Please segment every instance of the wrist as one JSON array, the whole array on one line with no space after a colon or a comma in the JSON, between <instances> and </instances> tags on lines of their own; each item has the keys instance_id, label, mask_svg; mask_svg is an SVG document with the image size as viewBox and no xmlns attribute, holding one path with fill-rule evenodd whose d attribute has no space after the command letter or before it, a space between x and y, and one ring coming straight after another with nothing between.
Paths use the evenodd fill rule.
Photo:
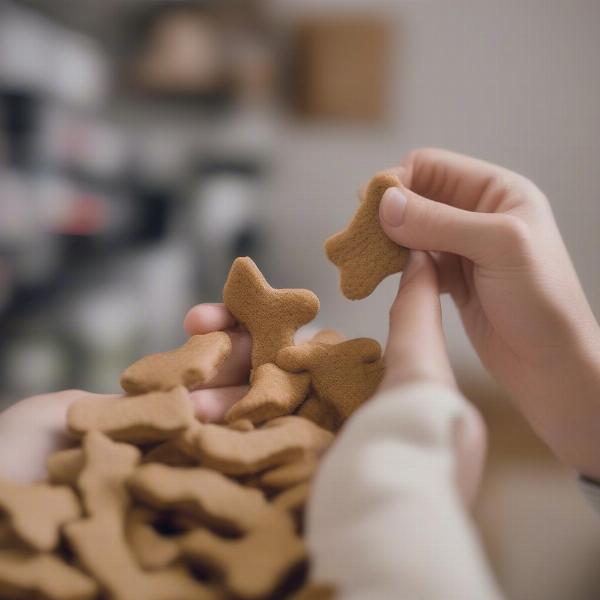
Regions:
<instances>
[{"instance_id":1,"label":"wrist","mask_svg":"<svg viewBox=\"0 0 600 600\"><path fill-rule=\"evenodd\" d=\"M580 337L565 349L562 362L541 374L539 378L543 383L533 396L525 399L529 410L523 410L529 417L534 428L549 446L560 461L582 474L594 479L600 479L600 335L596 324L584 337Z\"/></svg>"}]
</instances>

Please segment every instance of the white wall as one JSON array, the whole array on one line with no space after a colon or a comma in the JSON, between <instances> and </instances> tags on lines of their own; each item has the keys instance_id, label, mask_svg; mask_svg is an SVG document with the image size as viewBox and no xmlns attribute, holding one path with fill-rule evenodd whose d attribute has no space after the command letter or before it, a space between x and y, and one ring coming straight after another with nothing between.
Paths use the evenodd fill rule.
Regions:
<instances>
[{"instance_id":1,"label":"white wall","mask_svg":"<svg viewBox=\"0 0 600 600\"><path fill-rule=\"evenodd\" d=\"M600 252L600 185L598 177L600 157L600 2L593 0L460 0L377 2L336 0L317 4L324 10L346 7L376 8L392 18L397 27L388 122L377 129L300 123L283 127L275 181L266 204L268 218L275 229L271 269L276 285L305 286L317 292L322 302L322 322L342 329L352 336L367 335L385 341L387 311L398 279L387 281L369 299L355 303L345 300L337 290L337 272L322 253L322 240L345 225L354 209L357 189L375 170L395 163L409 149L425 145L437 145L465 152L505 165L532 178L547 193L596 314L600 317L600 276L597 258ZM446 302L446 323L452 357L459 369L481 374L479 365L463 335L454 309ZM283 13L306 10L307 3L300 0L275 1Z\"/></svg>"}]
</instances>

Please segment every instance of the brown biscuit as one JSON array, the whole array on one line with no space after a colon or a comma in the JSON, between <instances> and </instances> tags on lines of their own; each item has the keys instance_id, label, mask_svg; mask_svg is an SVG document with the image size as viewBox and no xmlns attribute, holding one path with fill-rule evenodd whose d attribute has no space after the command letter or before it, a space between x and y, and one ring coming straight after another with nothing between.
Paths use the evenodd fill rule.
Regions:
<instances>
[{"instance_id":1,"label":"brown biscuit","mask_svg":"<svg viewBox=\"0 0 600 600\"><path fill-rule=\"evenodd\" d=\"M305 505L308 500L310 492L310 486L309 482L303 482L282 492L273 498L273 504L280 509L297 513L303 511Z\"/></svg>"},{"instance_id":2,"label":"brown biscuit","mask_svg":"<svg viewBox=\"0 0 600 600\"><path fill-rule=\"evenodd\" d=\"M241 539L223 539L204 529L199 529L184 536L180 543L183 554L192 562L214 571L222 576L226 590L235 597L249 600L267 597L271 597L289 573L301 564L306 554L303 542L294 532L294 523L282 512L275 512L257 528Z\"/></svg>"},{"instance_id":3,"label":"brown biscuit","mask_svg":"<svg viewBox=\"0 0 600 600\"><path fill-rule=\"evenodd\" d=\"M169 440L158 445L153 448L144 455L142 463L159 463L171 466L182 467L193 466L197 465L197 461L188 454L182 451L178 444L173 440Z\"/></svg>"},{"instance_id":4,"label":"brown biscuit","mask_svg":"<svg viewBox=\"0 0 600 600\"><path fill-rule=\"evenodd\" d=\"M278 350L292 344L295 332L301 326L311 321L316 315L319 309L319 301L315 294L307 290L297 289L274 289L267 282L253 261L247 257L240 257L234 261L225 284L223 295L225 304L234 317L250 332L252 339L252 367L256 368L262 364L274 362Z\"/></svg>"},{"instance_id":5,"label":"brown biscuit","mask_svg":"<svg viewBox=\"0 0 600 600\"><path fill-rule=\"evenodd\" d=\"M243 418L232 422L228 424L229 428L234 430L246 432L251 431L255 428L253 422L248 419Z\"/></svg>"},{"instance_id":6,"label":"brown biscuit","mask_svg":"<svg viewBox=\"0 0 600 600\"><path fill-rule=\"evenodd\" d=\"M255 424L286 415L291 414L306 397L310 383L310 375L306 373L290 373L281 369L272 363L266 363L254 369L251 379L251 388L245 396L231 407L225 416L225 421L230 423L242 418L248 419Z\"/></svg>"},{"instance_id":7,"label":"brown biscuit","mask_svg":"<svg viewBox=\"0 0 600 600\"><path fill-rule=\"evenodd\" d=\"M133 446L127 444L114 442L100 432L92 431L86 435L83 441L84 458L85 463L77 482L77 486L82 498L86 513L89 517L100 516L106 516L112 520L121 523L124 519L125 513L130 503L129 494L127 493L126 482L133 473L140 461L141 455L140 451Z\"/></svg>"},{"instance_id":8,"label":"brown biscuit","mask_svg":"<svg viewBox=\"0 0 600 600\"><path fill-rule=\"evenodd\" d=\"M260 485L269 489L284 490L311 479L317 470L319 460L316 455L308 454L297 461L279 466L264 473L259 480Z\"/></svg>"},{"instance_id":9,"label":"brown biscuit","mask_svg":"<svg viewBox=\"0 0 600 600\"><path fill-rule=\"evenodd\" d=\"M214 598L213 593L190 576L185 569L175 567L152 573L144 571L127 544L125 536L125 519L130 500L126 484L140 461L140 452L133 446L114 442L99 432L91 432L84 437L85 465L77 482L89 518L69 523L64 528L65 534L76 557L86 570L93 576L107 596L116 600L127 600L131 598L143 598L147 600L206 600Z\"/></svg>"},{"instance_id":10,"label":"brown biscuit","mask_svg":"<svg viewBox=\"0 0 600 600\"><path fill-rule=\"evenodd\" d=\"M383 362L381 358L381 349L377 341L367 338L359 338L333 345L309 343L282 349L278 354L277 363L281 368L294 372L308 370L311 374L313 387L321 399L335 409L340 419L344 420L366 400L373 395L380 382L383 372Z\"/></svg>"},{"instance_id":11,"label":"brown biscuit","mask_svg":"<svg viewBox=\"0 0 600 600\"><path fill-rule=\"evenodd\" d=\"M47 471L50 482L54 484L74 486L81 471L84 465L84 451L80 448L69 448L62 450L56 451L47 458Z\"/></svg>"},{"instance_id":12,"label":"brown biscuit","mask_svg":"<svg viewBox=\"0 0 600 600\"><path fill-rule=\"evenodd\" d=\"M42 600L91 600L97 597L98 590L97 585L93 580L55 555L43 553L40 554L24 550L0 550L0 597L6 600L15 599L34 598Z\"/></svg>"},{"instance_id":13,"label":"brown biscuit","mask_svg":"<svg viewBox=\"0 0 600 600\"><path fill-rule=\"evenodd\" d=\"M310 341L314 343L333 344L337 344L342 342L346 340L346 337L341 333L333 329L326 328L319 331L314 335Z\"/></svg>"},{"instance_id":14,"label":"brown biscuit","mask_svg":"<svg viewBox=\"0 0 600 600\"><path fill-rule=\"evenodd\" d=\"M289 600L333 600L336 596L335 589L333 586L325 584L319 584L309 583L290 598Z\"/></svg>"},{"instance_id":15,"label":"brown biscuit","mask_svg":"<svg viewBox=\"0 0 600 600\"><path fill-rule=\"evenodd\" d=\"M158 509L175 509L199 519L206 525L228 533L242 533L252 530L270 508L269 504L260 491L243 486L217 472L202 468L175 468L157 464L148 464L139 468L130 480L130 487L135 497Z\"/></svg>"},{"instance_id":16,"label":"brown biscuit","mask_svg":"<svg viewBox=\"0 0 600 600\"><path fill-rule=\"evenodd\" d=\"M177 435L195 422L193 407L186 387L180 386L165 392L160 391L132 397L91 399L85 398L75 402L68 408L67 419L70 431L78 436L90 431L100 431L115 440L137 443L157 442L169 439Z\"/></svg>"},{"instance_id":17,"label":"brown biscuit","mask_svg":"<svg viewBox=\"0 0 600 600\"><path fill-rule=\"evenodd\" d=\"M384 193L388 188L400 185L398 177L390 171L382 171L374 176L368 184L363 201L359 205L354 216L346 229L330 237L325 243L325 250L328 257L340 270L340 285L345 298L356 300L369 296L384 278L403 269L408 256L408 250L391 241L382 230L379 219L379 204Z\"/></svg>"},{"instance_id":18,"label":"brown biscuit","mask_svg":"<svg viewBox=\"0 0 600 600\"><path fill-rule=\"evenodd\" d=\"M192 390L209 381L214 377L218 369L229 356L232 349L231 337L224 332L219 331L201 335L192 336L183 346L170 351L147 356L134 363L125 370L121 377L121 386L129 394L139 394L156 390L167 390L179 386Z\"/></svg>"},{"instance_id":19,"label":"brown biscuit","mask_svg":"<svg viewBox=\"0 0 600 600\"><path fill-rule=\"evenodd\" d=\"M308 453L322 454L333 440L333 435L308 420L293 415L269 421L264 427L248 432L242 432L228 429L215 425L202 425L186 432L186 451L194 452L204 466L228 475L250 475L286 463L298 460Z\"/></svg>"},{"instance_id":20,"label":"brown biscuit","mask_svg":"<svg viewBox=\"0 0 600 600\"><path fill-rule=\"evenodd\" d=\"M139 563L145 570L156 570L163 569L174 563L179 558L180 552L176 539L160 535L152 525L158 521L158 513L150 509L139 507L133 509L128 513L126 521L126 535L127 541Z\"/></svg>"},{"instance_id":21,"label":"brown biscuit","mask_svg":"<svg viewBox=\"0 0 600 600\"><path fill-rule=\"evenodd\" d=\"M0 481L0 508L5 515L14 533L25 543L32 548L44 552L52 551L58 544L61 526L81 516L81 507L76 495L70 488L62 486L53 486L45 484L26 484Z\"/></svg>"},{"instance_id":22,"label":"brown biscuit","mask_svg":"<svg viewBox=\"0 0 600 600\"><path fill-rule=\"evenodd\" d=\"M14 549L18 548L28 550L27 546L19 538L14 531L8 519L5 517L0 520L0 548L7 548Z\"/></svg>"},{"instance_id":23,"label":"brown biscuit","mask_svg":"<svg viewBox=\"0 0 600 600\"><path fill-rule=\"evenodd\" d=\"M66 535L78 559L85 568L96 580L109 598L116 600L142 599L147 600L213 600L219 597L204 585L198 582L182 567L174 567L154 572L143 571L126 542L123 531L123 526L101 517L92 518L72 523L66 526Z\"/></svg>"},{"instance_id":24,"label":"brown biscuit","mask_svg":"<svg viewBox=\"0 0 600 600\"><path fill-rule=\"evenodd\" d=\"M336 433L341 426L342 421L336 410L329 404L323 401L313 392L300 406L296 411L295 414L311 421L315 423L324 429Z\"/></svg>"}]
</instances>

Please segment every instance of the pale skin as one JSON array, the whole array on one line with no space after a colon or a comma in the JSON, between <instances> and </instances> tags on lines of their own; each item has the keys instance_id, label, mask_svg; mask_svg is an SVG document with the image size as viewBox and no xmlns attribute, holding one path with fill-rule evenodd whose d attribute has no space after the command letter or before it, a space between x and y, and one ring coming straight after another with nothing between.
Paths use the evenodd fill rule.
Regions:
<instances>
[{"instance_id":1,"label":"pale skin","mask_svg":"<svg viewBox=\"0 0 600 600\"><path fill-rule=\"evenodd\" d=\"M460 312L466 330L483 363L510 394L541 437L564 463L591 477L600 478L600 330L580 286L544 195L528 180L501 167L442 150L424 149L411 153L397 170L404 187L386 191L380 210L382 228L391 239L413 250L396 298L390 310L390 330L385 354L386 370L381 389L397 387L418 381L433 381L450 387L456 386L448 358L441 322L440 292L450 293ZM68 391L25 399L0 414L0 475L26 480L43 477L45 457L52 451L73 442L61 433L67 406L84 392ZM230 406L244 395L249 368L250 339L222 304L202 304L190 309L183 324L189 335L225 329L233 334L233 354L215 380L191 395L197 415L202 421L219 422ZM457 486L468 504L476 494L485 452L485 430L477 411L471 407L467 418L457 426L454 438Z\"/></svg>"}]
</instances>

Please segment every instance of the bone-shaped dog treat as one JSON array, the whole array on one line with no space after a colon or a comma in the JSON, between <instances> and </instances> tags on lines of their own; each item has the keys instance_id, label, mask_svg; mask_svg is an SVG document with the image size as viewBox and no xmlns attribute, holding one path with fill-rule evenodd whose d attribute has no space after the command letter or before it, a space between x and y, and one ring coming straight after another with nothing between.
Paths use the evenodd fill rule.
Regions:
<instances>
[{"instance_id":1,"label":"bone-shaped dog treat","mask_svg":"<svg viewBox=\"0 0 600 600\"><path fill-rule=\"evenodd\" d=\"M227 429L214 425L199 426L187 432L185 442L187 451L194 452L204 466L229 475L247 475L300 459L306 453L322 454L333 440L333 434L300 417L288 416L270 421L263 427L249 432L243 432Z\"/></svg>"},{"instance_id":2,"label":"bone-shaped dog treat","mask_svg":"<svg viewBox=\"0 0 600 600\"><path fill-rule=\"evenodd\" d=\"M23 542L19 538L12 528L9 520L5 517L0 520L0 548L7 549L19 547L23 547Z\"/></svg>"},{"instance_id":3,"label":"bone-shaped dog treat","mask_svg":"<svg viewBox=\"0 0 600 600\"><path fill-rule=\"evenodd\" d=\"M125 533L125 516L130 500L126 485L140 460L140 452L133 446L114 442L99 432L91 432L84 437L85 465L78 479L78 485L89 518L67 524L63 530L77 558L85 568L96 580L112 600L126 600L141 598L145 600L206 600L214 598L213 593L195 580L182 568L172 568L153 573L145 572L138 563L126 542Z\"/></svg>"},{"instance_id":4,"label":"bone-shaped dog treat","mask_svg":"<svg viewBox=\"0 0 600 600\"><path fill-rule=\"evenodd\" d=\"M235 597L251 600L271 596L289 573L305 560L305 549L302 540L295 534L293 522L283 513L276 514L242 539L231 540L220 538L209 531L200 529L184 536L180 543L183 554L191 561L222 575L226 589Z\"/></svg>"},{"instance_id":5,"label":"bone-shaped dog treat","mask_svg":"<svg viewBox=\"0 0 600 600\"><path fill-rule=\"evenodd\" d=\"M364 298L371 294L380 282L389 275L402 271L408 256L408 251L390 240L382 230L379 220L379 204L384 193L388 188L397 186L401 183L395 174L383 170L374 176L369 183L364 198L357 208L356 212L347 228L331 237L325 242L325 250L328 257L340 270L340 287L347 299L355 300Z\"/></svg>"},{"instance_id":6,"label":"bone-shaped dog treat","mask_svg":"<svg viewBox=\"0 0 600 600\"><path fill-rule=\"evenodd\" d=\"M282 492L273 498L273 504L283 510L297 513L303 510L309 496L310 490L310 486L309 482L303 482Z\"/></svg>"},{"instance_id":7,"label":"bone-shaped dog treat","mask_svg":"<svg viewBox=\"0 0 600 600\"><path fill-rule=\"evenodd\" d=\"M82 448L69 448L61 450L55 452L48 457L46 465L49 479L53 484L74 486L81 471L84 465L84 454Z\"/></svg>"},{"instance_id":8,"label":"bone-shaped dog treat","mask_svg":"<svg viewBox=\"0 0 600 600\"><path fill-rule=\"evenodd\" d=\"M243 533L251 530L265 517L265 513L270 510L270 506L260 491L243 486L217 472L202 468L175 468L157 464L147 464L139 468L130 481L131 490L136 497L151 506L160 509L176 509L198 518L207 526L229 533Z\"/></svg>"},{"instance_id":9,"label":"bone-shaped dog treat","mask_svg":"<svg viewBox=\"0 0 600 600\"><path fill-rule=\"evenodd\" d=\"M114 442L98 431L94 431L87 434L83 440L84 460L84 467L81 472L77 484L88 516L105 516L113 521L122 522L130 501L126 486L126 482L133 473L140 461L141 453L137 448L127 444Z\"/></svg>"},{"instance_id":10,"label":"bone-shaped dog treat","mask_svg":"<svg viewBox=\"0 0 600 600\"><path fill-rule=\"evenodd\" d=\"M192 336L185 344L178 348L167 352L150 355L139 360L126 369L121 377L121 386L128 394L137 394L157 390L167 390L179 386L185 386L189 391L211 380L215 375L218 369L229 356L232 349L231 339L226 333L221 331Z\"/></svg>"},{"instance_id":11,"label":"bone-shaped dog treat","mask_svg":"<svg viewBox=\"0 0 600 600\"><path fill-rule=\"evenodd\" d=\"M311 479L316 471L318 466L318 458L314 455L308 454L297 461L279 466L264 473L259 480L260 485L269 489L284 490Z\"/></svg>"},{"instance_id":12,"label":"bone-shaped dog treat","mask_svg":"<svg viewBox=\"0 0 600 600\"><path fill-rule=\"evenodd\" d=\"M229 428L234 430L246 432L251 431L255 428L254 424L249 419L244 418L236 420L228 424Z\"/></svg>"},{"instance_id":13,"label":"bone-shaped dog treat","mask_svg":"<svg viewBox=\"0 0 600 600\"><path fill-rule=\"evenodd\" d=\"M295 414L311 421L315 423L324 429L335 433L341 426L342 420L333 406L323 401L314 392L308 396L308 398L296 409Z\"/></svg>"},{"instance_id":14,"label":"bone-shaped dog treat","mask_svg":"<svg viewBox=\"0 0 600 600\"><path fill-rule=\"evenodd\" d=\"M65 532L77 557L89 573L93 575L107 593L109 598L116 600L131 600L135 599L154 600L214 600L219 597L205 586L197 581L182 567L173 567L155 572L143 571L126 543L122 527L101 516L68 524Z\"/></svg>"},{"instance_id":15,"label":"bone-shaped dog treat","mask_svg":"<svg viewBox=\"0 0 600 600\"><path fill-rule=\"evenodd\" d=\"M333 344L337 344L342 342L346 340L346 337L341 333L336 330L332 329L325 328L318 331L309 341L314 343Z\"/></svg>"},{"instance_id":16,"label":"bone-shaped dog treat","mask_svg":"<svg viewBox=\"0 0 600 600\"><path fill-rule=\"evenodd\" d=\"M90 431L100 431L115 440L137 443L155 442L169 439L177 435L195 422L193 408L187 389L180 386L165 392L152 392L143 395L123 398L83 398L73 403L69 408L67 417L69 429L77 436Z\"/></svg>"},{"instance_id":17,"label":"bone-shaped dog treat","mask_svg":"<svg viewBox=\"0 0 600 600\"><path fill-rule=\"evenodd\" d=\"M319 301L315 294L307 290L299 289L274 289L268 284L255 264L249 257L235 259L229 273L223 292L225 305L238 321L250 332L252 339L252 367L256 368L262 364L274 362L278 350L292 344L294 335L298 328L314 319L319 309Z\"/></svg>"},{"instance_id":18,"label":"bone-shaped dog treat","mask_svg":"<svg viewBox=\"0 0 600 600\"><path fill-rule=\"evenodd\" d=\"M320 398L334 409L343 421L366 400L374 394L383 374L383 363L381 359L381 349L377 341L367 338L358 338L334 345L307 343L282 349L278 354L277 363L281 368L293 372L310 371L312 379L312 385Z\"/></svg>"},{"instance_id":19,"label":"bone-shaped dog treat","mask_svg":"<svg viewBox=\"0 0 600 600\"><path fill-rule=\"evenodd\" d=\"M178 444L173 440L169 440L158 445L153 448L144 455L142 463L158 463L167 465L180 467L187 466L193 466L197 465L197 461L188 454L182 451Z\"/></svg>"},{"instance_id":20,"label":"bone-shaped dog treat","mask_svg":"<svg viewBox=\"0 0 600 600\"><path fill-rule=\"evenodd\" d=\"M332 585L309 583L308 584L291 597L289 600L333 600L336 598L335 589Z\"/></svg>"},{"instance_id":21,"label":"bone-shaped dog treat","mask_svg":"<svg viewBox=\"0 0 600 600\"><path fill-rule=\"evenodd\" d=\"M78 500L71 488L54 486L43 484L25 484L6 481L0 481L0 508L5 514L14 533L26 544L39 551L50 551L56 547L59 541L60 526L77 518L81 515L81 508Z\"/></svg>"},{"instance_id":22,"label":"bone-shaped dog treat","mask_svg":"<svg viewBox=\"0 0 600 600\"><path fill-rule=\"evenodd\" d=\"M251 387L248 393L231 407L225 417L225 421L230 423L242 418L249 419L255 424L286 415L291 414L306 397L310 383L310 375L306 373L290 373L281 369L272 363L266 363L254 369L251 379Z\"/></svg>"},{"instance_id":23,"label":"bone-shaped dog treat","mask_svg":"<svg viewBox=\"0 0 600 600\"><path fill-rule=\"evenodd\" d=\"M160 535L152 525L159 519L156 511L144 508L135 508L130 510L126 518L126 536L128 543L141 566L147 570L157 570L166 568L176 560L180 554L178 543L174 539Z\"/></svg>"},{"instance_id":24,"label":"bone-shaped dog treat","mask_svg":"<svg viewBox=\"0 0 600 600\"><path fill-rule=\"evenodd\" d=\"M5 599L22 598L34 598L42 600L91 600L97 597L98 590L97 585L93 580L55 555L43 553L39 554L24 550L0 550L0 597Z\"/></svg>"}]
</instances>

